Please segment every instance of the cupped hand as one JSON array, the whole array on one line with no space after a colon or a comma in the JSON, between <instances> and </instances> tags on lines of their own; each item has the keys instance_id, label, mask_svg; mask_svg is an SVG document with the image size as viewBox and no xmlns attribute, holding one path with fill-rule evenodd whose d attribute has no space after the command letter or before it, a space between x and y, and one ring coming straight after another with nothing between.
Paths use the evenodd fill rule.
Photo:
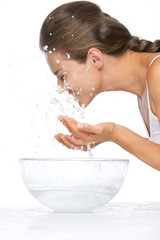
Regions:
<instances>
[{"instance_id":1,"label":"cupped hand","mask_svg":"<svg viewBox=\"0 0 160 240\"><path fill-rule=\"evenodd\" d=\"M103 142L108 141L112 141L112 137L113 133L114 123L109 122L105 123L95 124L97 125L91 125L87 123L82 123L78 122L74 119L66 116L59 116L60 121L61 121L71 134L72 135L68 135L60 133L54 136L57 140L68 148L73 149L81 149L85 151L87 150L89 145L92 148L98 145Z\"/></svg>"}]
</instances>

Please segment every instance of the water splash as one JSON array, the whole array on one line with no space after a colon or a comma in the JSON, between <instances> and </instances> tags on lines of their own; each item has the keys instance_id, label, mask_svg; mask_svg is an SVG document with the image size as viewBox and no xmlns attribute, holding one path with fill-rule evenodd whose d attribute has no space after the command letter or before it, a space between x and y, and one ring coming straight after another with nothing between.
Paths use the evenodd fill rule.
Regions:
<instances>
[{"instance_id":1,"label":"water splash","mask_svg":"<svg viewBox=\"0 0 160 240\"><path fill-rule=\"evenodd\" d=\"M48 45L46 45L42 48L46 51L48 50Z\"/></svg>"},{"instance_id":2,"label":"water splash","mask_svg":"<svg viewBox=\"0 0 160 240\"><path fill-rule=\"evenodd\" d=\"M91 148L90 143L87 143L87 151L89 155L90 158L94 158Z\"/></svg>"},{"instance_id":3,"label":"water splash","mask_svg":"<svg viewBox=\"0 0 160 240\"><path fill-rule=\"evenodd\" d=\"M35 105L35 110L31 125L32 129L32 133L35 137L33 142L32 140L32 144L34 144L35 152L36 157L40 157L45 156L46 151L50 156L54 156L58 145L61 145L65 152L65 147L60 144L55 140L54 136L59 133L70 134L66 128L59 120L59 115L63 115L71 117L75 119L80 122L84 122L85 114L85 105L83 104L80 106L77 100L74 95L69 94L67 90L69 86L66 81L64 89L59 86L57 87L53 87L50 92L45 93L40 103ZM89 158L93 158L93 156L90 145L87 143L87 154ZM77 151L84 152L83 146L79 149L75 148L76 149L70 151L76 150L78 155L81 154Z\"/></svg>"},{"instance_id":4,"label":"water splash","mask_svg":"<svg viewBox=\"0 0 160 240\"><path fill-rule=\"evenodd\" d=\"M54 135L58 133L68 134L68 130L64 126L59 120L58 115L65 115L73 118L80 122L85 122L85 105L82 103L81 107L75 97L75 94L71 95L67 91L69 87L66 82L65 88L56 87L56 80L54 76L48 71L48 67L44 62L44 58L43 54L31 59L27 58L17 62L17 69L12 71L17 72L15 86L16 84L16 91L18 94L17 101L21 102L20 111L22 116L21 119L21 124L19 134L20 144L24 145L18 151L20 156L41 157L50 157L54 156L59 153L64 156L65 152L70 155L70 152L75 152L71 155L76 155L81 156L81 148L79 151L69 150L63 146L55 140ZM18 68L22 68L24 72L27 66L29 70L25 75L22 82L22 75L18 72ZM42 67L43 72L39 71L39 66L43 66ZM43 47L48 51L48 44ZM83 156L85 153L88 157L88 153L83 152ZM82 90L83 89L79 89L80 95ZM79 94L77 91L77 95Z\"/></svg>"},{"instance_id":5,"label":"water splash","mask_svg":"<svg viewBox=\"0 0 160 240\"><path fill-rule=\"evenodd\" d=\"M67 60L68 59L70 59L71 58L70 53L66 53Z\"/></svg>"}]
</instances>

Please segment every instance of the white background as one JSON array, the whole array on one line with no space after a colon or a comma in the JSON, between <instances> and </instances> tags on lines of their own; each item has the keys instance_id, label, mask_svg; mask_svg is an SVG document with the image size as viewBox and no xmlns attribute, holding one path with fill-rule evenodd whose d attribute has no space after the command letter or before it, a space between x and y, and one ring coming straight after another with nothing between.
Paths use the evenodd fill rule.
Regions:
<instances>
[{"instance_id":1,"label":"white background","mask_svg":"<svg viewBox=\"0 0 160 240\"><path fill-rule=\"evenodd\" d=\"M21 154L21 150L27 148L24 139L29 137L30 132L26 130L33 111L37 92L42 93L46 91L48 86L45 86L44 80L50 78L54 81L57 81L51 74L43 56L38 49L39 33L41 25L44 19L54 8L67 1L54 0L37 1L1 0L0 5L0 29L1 33L0 38L0 69L0 166L0 204L6 206L32 206L38 204L30 195L25 188L22 181L18 163L18 157L27 157ZM119 147L111 143L106 143L94 150L95 156L118 157L130 158L130 164L124 186L113 201L160 201L160 189L159 191L160 177L159 172L146 165ZM160 3L158 0L136 0L132 1L124 0L111 0L105 1L99 0L94 2L99 4L103 11L118 19L129 28L132 34L150 40L160 39L160 13L159 15ZM139 113L136 96L122 92L111 92L102 94L94 100L87 110L88 121L92 122L113 121L126 126L143 136L147 137L143 122ZM64 154L66 150L63 150Z\"/></svg>"}]
</instances>

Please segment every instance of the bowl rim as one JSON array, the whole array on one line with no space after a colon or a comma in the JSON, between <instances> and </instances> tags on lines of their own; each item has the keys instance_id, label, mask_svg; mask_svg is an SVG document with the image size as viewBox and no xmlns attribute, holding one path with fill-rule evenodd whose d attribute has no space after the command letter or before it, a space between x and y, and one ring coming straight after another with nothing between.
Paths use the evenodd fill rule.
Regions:
<instances>
[{"instance_id":1,"label":"bowl rim","mask_svg":"<svg viewBox=\"0 0 160 240\"><path fill-rule=\"evenodd\" d=\"M83 157L69 157L65 159L63 158L65 157L54 157L44 158L46 157L40 158L36 158L38 157L32 158L28 158L24 157L26 158L19 158L19 161L47 161L65 161L63 162L76 161L74 162L78 161L78 162L80 161L85 162L83 161L87 162L85 161L93 162L97 162L95 161L99 162L103 161L104 162L125 162L129 163L129 159L121 158L117 159L119 158L105 158L95 157L91 158Z\"/></svg>"}]
</instances>

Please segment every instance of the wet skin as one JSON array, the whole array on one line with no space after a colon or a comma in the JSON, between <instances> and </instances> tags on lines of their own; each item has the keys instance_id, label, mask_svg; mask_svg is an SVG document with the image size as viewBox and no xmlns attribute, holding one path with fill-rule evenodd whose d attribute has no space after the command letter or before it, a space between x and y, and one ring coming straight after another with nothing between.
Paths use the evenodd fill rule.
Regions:
<instances>
[{"instance_id":1,"label":"wet skin","mask_svg":"<svg viewBox=\"0 0 160 240\"><path fill-rule=\"evenodd\" d=\"M80 105L83 105L82 104L86 106L91 102L96 95L100 93L100 88L101 78L99 69L98 69L94 67L94 63L90 58L85 62L87 63L78 63L77 61L70 59L66 58L68 56L58 52L55 52L51 54L47 53L46 56L48 64L52 72L56 75L58 80L58 85L62 87L60 88L66 88L64 87L68 88L66 90L70 93L75 95L76 99L78 99ZM67 86L68 87L65 86L65 82Z\"/></svg>"},{"instance_id":2,"label":"wet skin","mask_svg":"<svg viewBox=\"0 0 160 240\"><path fill-rule=\"evenodd\" d=\"M101 58L101 62L98 61L98 56L102 54L98 51L100 50L91 49L90 53L85 63L79 63L76 61L68 58L68 54L63 54L59 52L55 52L51 54L47 53L46 58L52 72L56 75L58 80L58 84L61 88L65 88L69 93L74 95L79 102L80 105L84 105L86 106L92 101L95 96L101 92L101 69L103 66L103 59ZM104 124L103 123L93 126L89 124L85 123L78 123L75 119L64 116L60 116L59 119L64 124L71 134L72 135L65 135L61 133L57 134L55 137L58 141L67 147L71 149L75 149L76 148L86 150L89 142L91 148L109 139L108 133L112 132L112 123Z\"/></svg>"}]
</instances>

